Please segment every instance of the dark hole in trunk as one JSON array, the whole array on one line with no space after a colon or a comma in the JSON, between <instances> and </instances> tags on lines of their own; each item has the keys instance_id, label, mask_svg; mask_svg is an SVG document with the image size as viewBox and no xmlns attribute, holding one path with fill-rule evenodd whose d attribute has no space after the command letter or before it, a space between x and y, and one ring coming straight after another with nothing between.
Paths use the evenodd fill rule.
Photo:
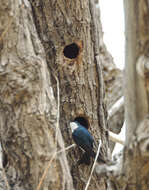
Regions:
<instances>
[{"instance_id":1,"label":"dark hole in trunk","mask_svg":"<svg viewBox=\"0 0 149 190\"><path fill-rule=\"evenodd\" d=\"M89 127L89 123L88 119L82 116L79 116L77 117L73 120L78 122L83 126L88 129Z\"/></svg>"},{"instance_id":2,"label":"dark hole in trunk","mask_svg":"<svg viewBox=\"0 0 149 190\"><path fill-rule=\"evenodd\" d=\"M63 51L65 57L70 58L68 59L73 59L77 57L79 53L79 48L77 44L75 43L71 43L73 44L70 44L66 46L65 47Z\"/></svg>"}]
</instances>

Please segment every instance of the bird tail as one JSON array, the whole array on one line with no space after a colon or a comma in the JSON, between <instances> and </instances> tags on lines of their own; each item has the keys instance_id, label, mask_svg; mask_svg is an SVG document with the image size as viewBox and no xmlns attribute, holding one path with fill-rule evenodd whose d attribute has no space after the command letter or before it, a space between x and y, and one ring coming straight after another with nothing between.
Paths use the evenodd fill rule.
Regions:
<instances>
[{"instance_id":1,"label":"bird tail","mask_svg":"<svg viewBox=\"0 0 149 190\"><path fill-rule=\"evenodd\" d=\"M86 151L82 156L78 162L78 165L83 164L90 165L91 159L90 160L90 156Z\"/></svg>"},{"instance_id":2,"label":"bird tail","mask_svg":"<svg viewBox=\"0 0 149 190\"><path fill-rule=\"evenodd\" d=\"M93 151L89 152L85 152L77 163L79 164L77 165L83 164L90 165L91 161L90 157L91 158L92 156L95 160L96 155L97 154ZM105 160L100 156L102 155L98 155L97 161L100 163L106 163Z\"/></svg>"}]
</instances>

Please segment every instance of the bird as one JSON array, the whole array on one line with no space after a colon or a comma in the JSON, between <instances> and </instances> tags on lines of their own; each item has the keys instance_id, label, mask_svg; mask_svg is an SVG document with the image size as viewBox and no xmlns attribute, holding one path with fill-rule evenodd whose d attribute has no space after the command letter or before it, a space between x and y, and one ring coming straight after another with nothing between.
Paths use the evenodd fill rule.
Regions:
<instances>
[{"instance_id":1,"label":"bird","mask_svg":"<svg viewBox=\"0 0 149 190\"><path fill-rule=\"evenodd\" d=\"M91 157L94 158L96 157L96 154L93 149L94 149L94 139L86 127L82 125L77 121L72 121L71 123L70 121L70 126L72 133L72 137L77 146L78 146L85 151L85 152L79 162L79 164L85 163L87 165L91 164L90 163L90 159ZM98 163L99 162L105 163L104 159L100 157L102 156L100 154L97 159Z\"/></svg>"}]
</instances>

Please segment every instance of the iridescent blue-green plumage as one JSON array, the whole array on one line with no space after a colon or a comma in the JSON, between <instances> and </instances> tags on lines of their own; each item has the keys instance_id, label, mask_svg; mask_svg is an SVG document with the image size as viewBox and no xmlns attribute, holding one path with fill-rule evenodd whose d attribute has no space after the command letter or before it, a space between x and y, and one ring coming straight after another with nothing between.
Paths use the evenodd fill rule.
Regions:
<instances>
[{"instance_id":1,"label":"iridescent blue-green plumage","mask_svg":"<svg viewBox=\"0 0 149 190\"><path fill-rule=\"evenodd\" d=\"M88 130L77 122L75 122L78 126L78 128L73 131L72 136L76 144L86 151L91 150L89 149L93 149L93 145L94 141L93 137L91 135Z\"/></svg>"},{"instance_id":2,"label":"iridescent blue-green plumage","mask_svg":"<svg viewBox=\"0 0 149 190\"><path fill-rule=\"evenodd\" d=\"M96 154L93 149L94 140L92 136L88 130L89 129L87 129L78 122L76 121L73 123L76 125L72 131L72 135L73 139L78 146L82 148L85 152L82 158L81 163L83 162L83 159L86 159L86 164L90 164L90 157L91 157L95 158ZM104 162L104 160L100 157L98 157L98 161L100 161Z\"/></svg>"}]
</instances>

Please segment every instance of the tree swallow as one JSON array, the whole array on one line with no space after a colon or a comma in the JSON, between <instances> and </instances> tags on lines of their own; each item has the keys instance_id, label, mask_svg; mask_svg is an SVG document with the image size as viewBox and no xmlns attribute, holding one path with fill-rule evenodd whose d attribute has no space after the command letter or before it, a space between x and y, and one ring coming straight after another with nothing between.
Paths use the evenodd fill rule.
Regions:
<instances>
[{"instance_id":1,"label":"tree swallow","mask_svg":"<svg viewBox=\"0 0 149 190\"><path fill-rule=\"evenodd\" d=\"M90 163L90 157L91 157L95 158L96 154L93 149L94 140L92 136L88 130L82 125L77 121L72 121L74 122L70 122L70 125L72 133L72 137L75 143L85 151L85 152L80 161L80 164L84 163L83 162L84 159L85 161L85 162L88 166ZM105 161L100 157L102 156L98 156L98 159L96 159L100 162L105 163Z\"/></svg>"}]
</instances>

